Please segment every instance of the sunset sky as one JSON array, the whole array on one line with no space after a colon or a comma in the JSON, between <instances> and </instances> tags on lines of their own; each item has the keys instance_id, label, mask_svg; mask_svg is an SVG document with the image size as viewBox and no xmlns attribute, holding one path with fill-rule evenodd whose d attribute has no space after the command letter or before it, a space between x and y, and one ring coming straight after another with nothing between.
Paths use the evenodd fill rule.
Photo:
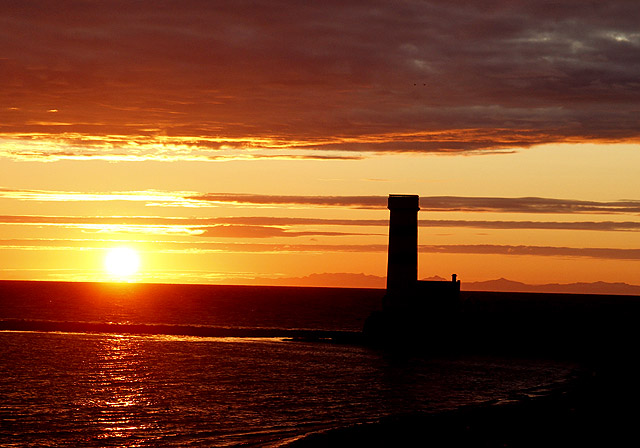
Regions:
<instances>
[{"instance_id":1,"label":"sunset sky","mask_svg":"<svg viewBox=\"0 0 640 448\"><path fill-rule=\"evenodd\" d=\"M457 274L462 282L505 278L533 284L606 281L640 284L640 3L636 0L586 1L347 1L19 1L0 1L0 279L115 281L104 265L109 249L127 247L140 253L140 270L127 280L150 282L257 284L295 284L308 275L307 283L348 286L385 285L388 193L421 195L419 278Z\"/></svg>"}]
</instances>

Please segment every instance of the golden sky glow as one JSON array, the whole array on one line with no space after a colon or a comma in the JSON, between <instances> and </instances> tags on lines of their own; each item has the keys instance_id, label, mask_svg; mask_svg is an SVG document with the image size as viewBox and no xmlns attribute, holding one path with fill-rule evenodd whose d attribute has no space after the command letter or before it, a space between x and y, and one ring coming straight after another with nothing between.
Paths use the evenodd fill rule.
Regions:
<instances>
[{"instance_id":1,"label":"golden sky glow","mask_svg":"<svg viewBox=\"0 0 640 448\"><path fill-rule=\"evenodd\" d=\"M492 1L482 7L454 2L410 1L397 8L386 2L328 2L322 8L296 3L252 2L251 6L192 1L154 5L152 14L144 2L100 2L89 10L80 2L66 2L63 7L28 1L0 5L0 239L0 279L107 280L103 258L112 247L131 247L145 260L135 280L167 282L293 284L312 274L329 273L317 285L385 285L387 233L386 197L392 192L421 195L420 277L459 275L463 282L503 277L529 283L608 281L640 284L640 154L638 32L640 13L635 2L619 1L591 4L568 1L546 9L524 1Z\"/></svg>"}]
</instances>

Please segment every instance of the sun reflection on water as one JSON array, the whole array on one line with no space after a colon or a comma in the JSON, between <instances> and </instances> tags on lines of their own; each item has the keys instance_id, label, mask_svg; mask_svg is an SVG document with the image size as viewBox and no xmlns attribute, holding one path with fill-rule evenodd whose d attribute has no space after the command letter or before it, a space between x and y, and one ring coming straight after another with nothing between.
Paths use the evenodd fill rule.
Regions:
<instances>
[{"instance_id":1,"label":"sun reflection on water","mask_svg":"<svg viewBox=\"0 0 640 448\"><path fill-rule=\"evenodd\" d=\"M80 405L93 409L95 428L97 432L95 439L113 442L123 446L137 446L141 443L150 441L143 436L156 426L152 419L145 419L144 409L154 404L146 384L149 369L145 362L139 338L120 335L114 335L101 340L95 360L97 374L94 379L90 392Z\"/></svg>"}]
</instances>

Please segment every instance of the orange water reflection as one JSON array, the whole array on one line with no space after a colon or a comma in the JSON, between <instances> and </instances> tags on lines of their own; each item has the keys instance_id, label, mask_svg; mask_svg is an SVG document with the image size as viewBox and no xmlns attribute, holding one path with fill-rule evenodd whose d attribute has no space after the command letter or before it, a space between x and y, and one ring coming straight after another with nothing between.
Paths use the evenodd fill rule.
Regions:
<instances>
[{"instance_id":1,"label":"orange water reflection","mask_svg":"<svg viewBox=\"0 0 640 448\"><path fill-rule=\"evenodd\" d=\"M152 395L147 384L149 369L145 359L141 339L133 336L113 335L100 340L94 361L96 374L91 380L89 392L81 404L84 407L91 408L96 431L93 438L131 447L148 443L151 430L156 426L152 419L145 418L145 409L152 404Z\"/></svg>"}]
</instances>

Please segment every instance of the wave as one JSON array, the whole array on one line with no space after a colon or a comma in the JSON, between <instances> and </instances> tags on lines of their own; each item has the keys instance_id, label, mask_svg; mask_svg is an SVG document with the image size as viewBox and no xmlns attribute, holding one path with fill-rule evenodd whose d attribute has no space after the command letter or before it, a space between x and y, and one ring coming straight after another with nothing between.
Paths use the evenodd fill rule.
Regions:
<instances>
[{"instance_id":1,"label":"wave","mask_svg":"<svg viewBox=\"0 0 640 448\"><path fill-rule=\"evenodd\" d=\"M280 448L311 448L331 446L411 446L420 445L416 441L435 446L505 446L513 444L526 446L549 445L550 441L556 441L558 446L604 446L608 444L591 444L589 429L597 423L603 423L603 416L607 411L605 407L599 408L600 402L593 400L593 392L601 386L589 370L574 370L569 378L547 385L513 392L511 399L488 401L460 406L452 409L428 412L409 412L387 415L377 420L312 431L269 446ZM599 431L598 436L604 436L608 429ZM562 442L557 442L558 433L562 438Z\"/></svg>"},{"instance_id":2,"label":"wave","mask_svg":"<svg viewBox=\"0 0 640 448\"><path fill-rule=\"evenodd\" d=\"M150 335L169 335L211 337L264 338L286 338L295 340L336 342L343 343L362 343L362 333L354 331L326 330L310 329L235 327L163 324L143 324L104 322L79 322L44 320L4 319L0 321L0 331L28 331L51 332L88 333Z\"/></svg>"}]
</instances>

